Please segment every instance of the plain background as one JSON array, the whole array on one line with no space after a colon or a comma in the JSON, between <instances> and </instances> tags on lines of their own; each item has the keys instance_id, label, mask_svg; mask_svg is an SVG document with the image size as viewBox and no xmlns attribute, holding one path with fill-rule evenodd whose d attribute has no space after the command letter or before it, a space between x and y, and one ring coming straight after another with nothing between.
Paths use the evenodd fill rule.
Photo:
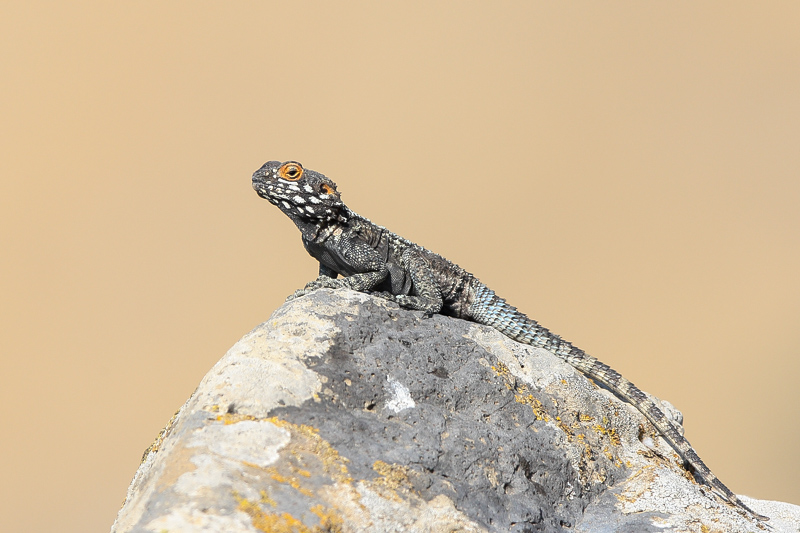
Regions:
<instances>
[{"instance_id":1,"label":"plain background","mask_svg":"<svg viewBox=\"0 0 800 533\"><path fill-rule=\"evenodd\" d=\"M2 334L0 531L105 531L110 527L144 449L225 351L317 272L292 223L250 189L250 174L269 159L296 160L335 179L350 208L466 267L517 307L683 411L688 437L715 473L736 492L800 504L797 422L800 368L800 2L401 2L232 2L139 2L5 2L0 19L0 188Z\"/></svg>"}]
</instances>

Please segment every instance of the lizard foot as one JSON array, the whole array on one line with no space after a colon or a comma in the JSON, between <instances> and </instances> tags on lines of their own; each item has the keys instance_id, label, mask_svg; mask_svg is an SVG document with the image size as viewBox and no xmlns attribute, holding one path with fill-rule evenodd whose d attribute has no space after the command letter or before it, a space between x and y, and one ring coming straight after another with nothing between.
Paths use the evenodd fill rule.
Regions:
<instances>
[{"instance_id":1,"label":"lizard foot","mask_svg":"<svg viewBox=\"0 0 800 533\"><path fill-rule=\"evenodd\" d=\"M307 283L303 290L308 292L322 288L329 288L334 289L346 287L342 280L338 280L329 277L321 276L313 281Z\"/></svg>"},{"instance_id":2,"label":"lizard foot","mask_svg":"<svg viewBox=\"0 0 800 533\"><path fill-rule=\"evenodd\" d=\"M285 301L289 301L303 296L318 289L325 288L330 288L334 289L346 287L342 280L337 280L325 276L321 276L313 281L307 283L303 289L299 289L287 297Z\"/></svg>"},{"instance_id":3,"label":"lizard foot","mask_svg":"<svg viewBox=\"0 0 800 533\"><path fill-rule=\"evenodd\" d=\"M297 298L304 296L308 291L307 291L303 289L298 289L293 293L288 296L285 300L285 302L288 302Z\"/></svg>"},{"instance_id":4,"label":"lizard foot","mask_svg":"<svg viewBox=\"0 0 800 533\"><path fill-rule=\"evenodd\" d=\"M402 307L407 309L423 311L426 317L430 318L435 314L439 312L441 308L441 302L438 306L434 303L418 297L402 295L398 295L394 297L396 302Z\"/></svg>"}]
</instances>

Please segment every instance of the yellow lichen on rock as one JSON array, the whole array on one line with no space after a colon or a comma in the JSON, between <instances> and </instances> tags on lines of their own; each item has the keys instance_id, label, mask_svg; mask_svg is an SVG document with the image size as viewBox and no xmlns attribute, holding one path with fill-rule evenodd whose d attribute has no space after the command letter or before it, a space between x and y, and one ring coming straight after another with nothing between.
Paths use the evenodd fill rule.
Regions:
<instances>
[{"instance_id":1,"label":"yellow lichen on rock","mask_svg":"<svg viewBox=\"0 0 800 533\"><path fill-rule=\"evenodd\" d=\"M339 455L338 451L325 440L320 437L317 429L307 425L295 424L282 420L276 417L270 417L267 421L279 427L287 429L291 435L290 452L295 454L301 450L312 454L318 458L322 463L325 473L331 476L335 481L348 484L352 482L346 465L347 459ZM308 477L308 471L304 470L304 477Z\"/></svg>"},{"instance_id":2,"label":"yellow lichen on rock","mask_svg":"<svg viewBox=\"0 0 800 533\"><path fill-rule=\"evenodd\" d=\"M279 483L288 485L302 494L311 498L314 495L312 491L301 486L299 479L295 476L286 476L279 473L277 471L274 467L270 467L265 470L270 474L271 479Z\"/></svg>"},{"instance_id":3,"label":"yellow lichen on rock","mask_svg":"<svg viewBox=\"0 0 800 533\"><path fill-rule=\"evenodd\" d=\"M409 468L401 465L384 463L386 462L379 460L373 463L373 470L378 473L380 477L373 483L382 485L394 490L404 484L411 485L408 476Z\"/></svg>"},{"instance_id":4,"label":"yellow lichen on rock","mask_svg":"<svg viewBox=\"0 0 800 533\"><path fill-rule=\"evenodd\" d=\"M542 403L530 393L526 384L522 383L518 384L512 376L508 367L501 361L490 367L498 376L502 378L506 388L514 392L514 397L516 402L521 404L530 406L537 420L546 422L550 421L550 417L545 410Z\"/></svg>"},{"instance_id":5,"label":"yellow lichen on rock","mask_svg":"<svg viewBox=\"0 0 800 533\"><path fill-rule=\"evenodd\" d=\"M222 422L226 425L234 424L239 422L246 421L258 421L259 419L253 416L244 414L232 413L225 413L216 417L216 420Z\"/></svg>"},{"instance_id":6,"label":"yellow lichen on rock","mask_svg":"<svg viewBox=\"0 0 800 533\"><path fill-rule=\"evenodd\" d=\"M309 527L289 513L275 513L264 511L261 506L246 499L234 494L238 504L238 509L244 512L250 517L252 525L257 529L265 533L338 533L342 531L341 525L343 521L334 513L320 505L315 506L310 510L319 517L320 524Z\"/></svg>"}]
</instances>

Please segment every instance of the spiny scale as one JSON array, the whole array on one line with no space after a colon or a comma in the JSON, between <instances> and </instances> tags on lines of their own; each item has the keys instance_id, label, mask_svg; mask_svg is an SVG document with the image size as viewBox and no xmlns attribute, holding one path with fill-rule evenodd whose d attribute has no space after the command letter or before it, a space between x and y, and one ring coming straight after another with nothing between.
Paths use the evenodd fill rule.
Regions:
<instances>
[{"instance_id":1,"label":"spiny scale","mask_svg":"<svg viewBox=\"0 0 800 533\"><path fill-rule=\"evenodd\" d=\"M748 507L710 471L686 440L647 395L613 369L554 334L508 304L471 274L448 260L379 226L356 214L341 202L335 183L320 173L304 169L300 163L269 161L253 174L252 183L257 193L281 209L300 229L304 246L320 263L319 277L290 297L297 297L317 288L348 288L360 291L377 293L391 298L405 308L463 318L492 327L518 342L547 349L587 376L604 385L635 407L646 417L692 469L730 502L758 520L769 520Z\"/></svg>"}]
</instances>

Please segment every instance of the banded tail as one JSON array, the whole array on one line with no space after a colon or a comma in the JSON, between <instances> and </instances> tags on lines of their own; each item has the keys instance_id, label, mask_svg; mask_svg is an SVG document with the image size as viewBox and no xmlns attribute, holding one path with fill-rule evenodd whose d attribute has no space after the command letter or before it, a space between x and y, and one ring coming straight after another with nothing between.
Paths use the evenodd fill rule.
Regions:
<instances>
[{"instance_id":1,"label":"banded tail","mask_svg":"<svg viewBox=\"0 0 800 533\"><path fill-rule=\"evenodd\" d=\"M688 442L665 415L650 399L646 394L616 371L548 330L513 307L487 287L479 283L475 288L475 299L468 312L471 319L479 323L490 326L512 339L521 343L543 348L551 352L584 374L605 386L618 396L638 409L650 422L686 463L729 502L761 521L766 521L770 519L755 512L746 505L712 473Z\"/></svg>"}]
</instances>

